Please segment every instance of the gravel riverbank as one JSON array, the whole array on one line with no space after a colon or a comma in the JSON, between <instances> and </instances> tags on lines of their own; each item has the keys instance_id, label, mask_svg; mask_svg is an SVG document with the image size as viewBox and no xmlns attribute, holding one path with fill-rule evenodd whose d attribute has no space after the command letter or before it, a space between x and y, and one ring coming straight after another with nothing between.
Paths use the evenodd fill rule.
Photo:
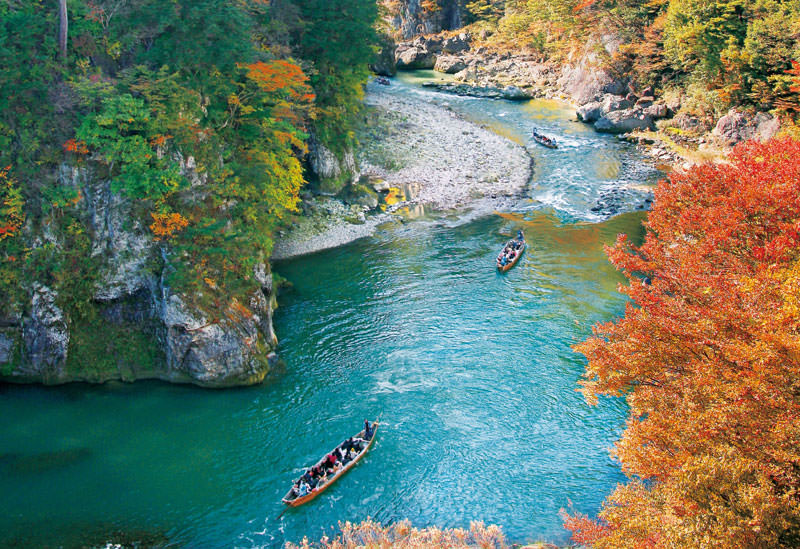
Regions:
<instances>
[{"instance_id":1,"label":"gravel riverbank","mask_svg":"<svg viewBox=\"0 0 800 549\"><path fill-rule=\"evenodd\" d=\"M448 109L371 82L368 86L365 101L368 108L359 137L361 145L358 156L363 178L379 188L403 188L402 201L391 205L387 211L395 211L401 206L424 205L427 209L437 211L464 209L476 206L491 209L507 202L525 189L532 176L532 160L524 147L460 117ZM306 203L306 215L299 218L291 230L279 235L272 255L273 259L282 259L341 245L372 233L377 226L392 219L391 214L378 210L364 212L358 207L345 205L336 199L319 197Z\"/></svg>"}]
</instances>

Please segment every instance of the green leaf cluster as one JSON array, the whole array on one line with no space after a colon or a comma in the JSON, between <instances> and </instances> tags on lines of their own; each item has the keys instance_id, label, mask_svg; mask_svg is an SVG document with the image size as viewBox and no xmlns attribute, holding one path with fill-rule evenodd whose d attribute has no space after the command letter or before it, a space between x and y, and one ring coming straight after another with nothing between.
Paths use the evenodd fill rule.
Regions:
<instances>
[{"instance_id":1,"label":"green leaf cluster","mask_svg":"<svg viewBox=\"0 0 800 549\"><path fill-rule=\"evenodd\" d=\"M121 195L145 228L158 219L174 219L175 234L158 227L172 285L190 295L205 295L210 306L219 306L256 288L252 265L269 257L276 228L296 208L304 178L305 141L312 131L334 149L353 145L352 128L374 51L377 8L371 0L231 0L71 0L69 4L68 56L62 60L57 47L58 3L33 0L0 4L0 166L10 165L24 209L27 236L4 239L0 253L5 260L0 273L0 289L22 288L24 280L38 280L57 289L67 316L78 322L93 322L93 294L106 260L96 245L97 221L87 204L93 186L110 180L112 193ZM10 295L14 304L25 302L21 291ZM45 233L48 239L34 243L34 235Z\"/></svg>"}]
</instances>

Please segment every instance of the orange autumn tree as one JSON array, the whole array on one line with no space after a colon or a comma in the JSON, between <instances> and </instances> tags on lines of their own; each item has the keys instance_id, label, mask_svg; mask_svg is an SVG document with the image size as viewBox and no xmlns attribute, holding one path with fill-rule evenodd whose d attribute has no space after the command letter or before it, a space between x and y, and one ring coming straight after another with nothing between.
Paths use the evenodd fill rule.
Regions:
<instances>
[{"instance_id":1,"label":"orange autumn tree","mask_svg":"<svg viewBox=\"0 0 800 549\"><path fill-rule=\"evenodd\" d=\"M157 240L164 240L168 239L188 226L188 220L179 213L173 212L162 213L161 212L150 214L154 222L149 227Z\"/></svg>"},{"instance_id":2,"label":"orange autumn tree","mask_svg":"<svg viewBox=\"0 0 800 549\"><path fill-rule=\"evenodd\" d=\"M631 298L623 319L594 327L594 335L575 348L589 359L581 387L588 400L596 402L598 395L626 395L631 414L615 452L631 482L617 487L604 504L596 522L580 514L567 516L566 525L577 542L601 548L642 547L800 547L800 143L790 140L774 140L766 144L750 143L737 147L726 165L703 165L673 176L658 186L644 244L636 248L622 235L607 252L612 262L629 279L622 291Z\"/></svg>"}]
</instances>

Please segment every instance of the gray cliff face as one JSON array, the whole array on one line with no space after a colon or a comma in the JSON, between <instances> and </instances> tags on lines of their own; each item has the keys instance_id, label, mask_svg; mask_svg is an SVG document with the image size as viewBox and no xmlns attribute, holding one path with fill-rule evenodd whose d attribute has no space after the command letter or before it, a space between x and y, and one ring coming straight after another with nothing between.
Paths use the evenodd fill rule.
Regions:
<instances>
[{"instance_id":1,"label":"gray cliff face","mask_svg":"<svg viewBox=\"0 0 800 549\"><path fill-rule=\"evenodd\" d=\"M100 265L99 276L92 296L100 328L98 332L84 333L80 341L71 341L78 326L59 308L57 292L34 280L26 290L30 297L19 318L0 318L0 379L16 382L63 383L73 381L100 382L113 379L155 378L212 387L252 384L261 381L277 358L274 352L277 342L272 325L273 298L271 273L263 263L257 266L254 275L260 286L246 303L240 304L233 300L225 311L207 312L189 304L187 297L174 292L165 282L171 259L168 248L152 239L148 231L133 214L133 204L125 197L113 192L108 181L95 180L90 170L62 166L58 175L61 184L79 188L82 198L78 205L90 231L92 256ZM123 347L145 340L157 350L158 358L148 365L137 364L137 350L132 347L130 363L105 356L112 367L76 364L70 360L70 352L78 350L70 345L101 345L105 338L118 339L114 344ZM52 239L44 229L31 236L34 243ZM186 159L185 168L191 170L192 159Z\"/></svg>"},{"instance_id":2,"label":"gray cliff face","mask_svg":"<svg viewBox=\"0 0 800 549\"><path fill-rule=\"evenodd\" d=\"M211 387L252 384L261 381L277 359L277 355L271 350L278 344L272 325L272 279L263 263L257 266L254 273L261 286L251 297L247 307L241 308L235 300L225 312L225 320L212 322L196 310L191 310L179 296L162 287L161 319L163 323L167 370L164 377L171 381L195 383Z\"/></svg>"},{"instance_id":3,"label":"gray cliff face","mask_svg":"<svg viewBox=\"0 0 800 549\"><path fill-rule=\"evenodd\" d=\"M349 149L338 156L330 149L320 142L318 138L312 134L308 141L309 152L307 158L309 167L318 180L319 191L323 194L334 194L338 193L347 186L358 180L360 174L353 151Z\"/></svg>"},{"instance_id":4,"label":"gray cliff face","mask_svg":"<svg viewBox=\"0 0 800 549\"><path fill-rule=\"evenodd\" d=\"M49 288L38 283L34 283L32 288L31 307L30 315L24 319L22 327L22 336L24 347L28 360L23 362L18 371L21 377L31 379L41 376L44 382L59 382L63 377L63 371L66 361L70 336L63 311L56 304L56 293Z\"/></svg>"},{"instance_id":5,"label":"gray cliff face","mask_svg":"<svg viewBox=\"0 0 800 549\"><path fill-rule=\"evenodd\" d=\"M444 30L454 30L460 28L463 24L463 19L465 0L446 0L440 4L441 9L432 13L427 12L422 8L420 0L401 0L400 12L392 18L391 23L394 28L398 30L403 40L407 40L418 35L437 33Z\"/></svg>"}]
</instances>

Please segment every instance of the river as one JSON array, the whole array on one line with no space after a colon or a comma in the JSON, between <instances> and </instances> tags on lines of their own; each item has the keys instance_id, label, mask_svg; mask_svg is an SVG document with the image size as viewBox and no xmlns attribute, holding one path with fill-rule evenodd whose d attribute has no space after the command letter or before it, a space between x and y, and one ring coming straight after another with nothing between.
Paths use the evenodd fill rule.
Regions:
<instances>
[{"instance_id":1,"label":"river","mask_svg":"<svg viewBox=\"0 0 800 549\"><path fill-rule=\"evenodd\" d=\"M465 219L453 214L425 215L413 222L385 224L374 236L337 248L276 263L274 269L292 284L281 296L275 322L285 367L257 387L216 391L152 382L54 387L0 385L0 478L0 546L79 545L127 536L193 547L272 546L333 533L338 521L410 519L417 526L468 527L471 519L500 524L511 541L568 541L558 511L569 506L592 515L623 475L608 451L623 428L626 409L622 400L605 399L596 407L587 406L575 389L585 361L569 347L589 335L591 324L621 315L625 302L615 289L621 278L606 261L602 248L621 232L640 238L643 214L637 211L656 175L629 145L573 122L574 113L555 101L516 103L448 96L419 87L420 73L399 78L392 93L414 94L447 105L467 117L528 146L537 163L530 190L511 211ZM378 415L383 419L373 450L345 478L311 504L284 513L280 498L305 465ZM523 228L531 245L518 266L502 276L492 262L503 241ZM620 209L630 211L607 219L593 207L611 188L621 188ZM563 147L554 151L534 146L526 136L531 123L559 139Z\"/></svg>"}]
</instances>

